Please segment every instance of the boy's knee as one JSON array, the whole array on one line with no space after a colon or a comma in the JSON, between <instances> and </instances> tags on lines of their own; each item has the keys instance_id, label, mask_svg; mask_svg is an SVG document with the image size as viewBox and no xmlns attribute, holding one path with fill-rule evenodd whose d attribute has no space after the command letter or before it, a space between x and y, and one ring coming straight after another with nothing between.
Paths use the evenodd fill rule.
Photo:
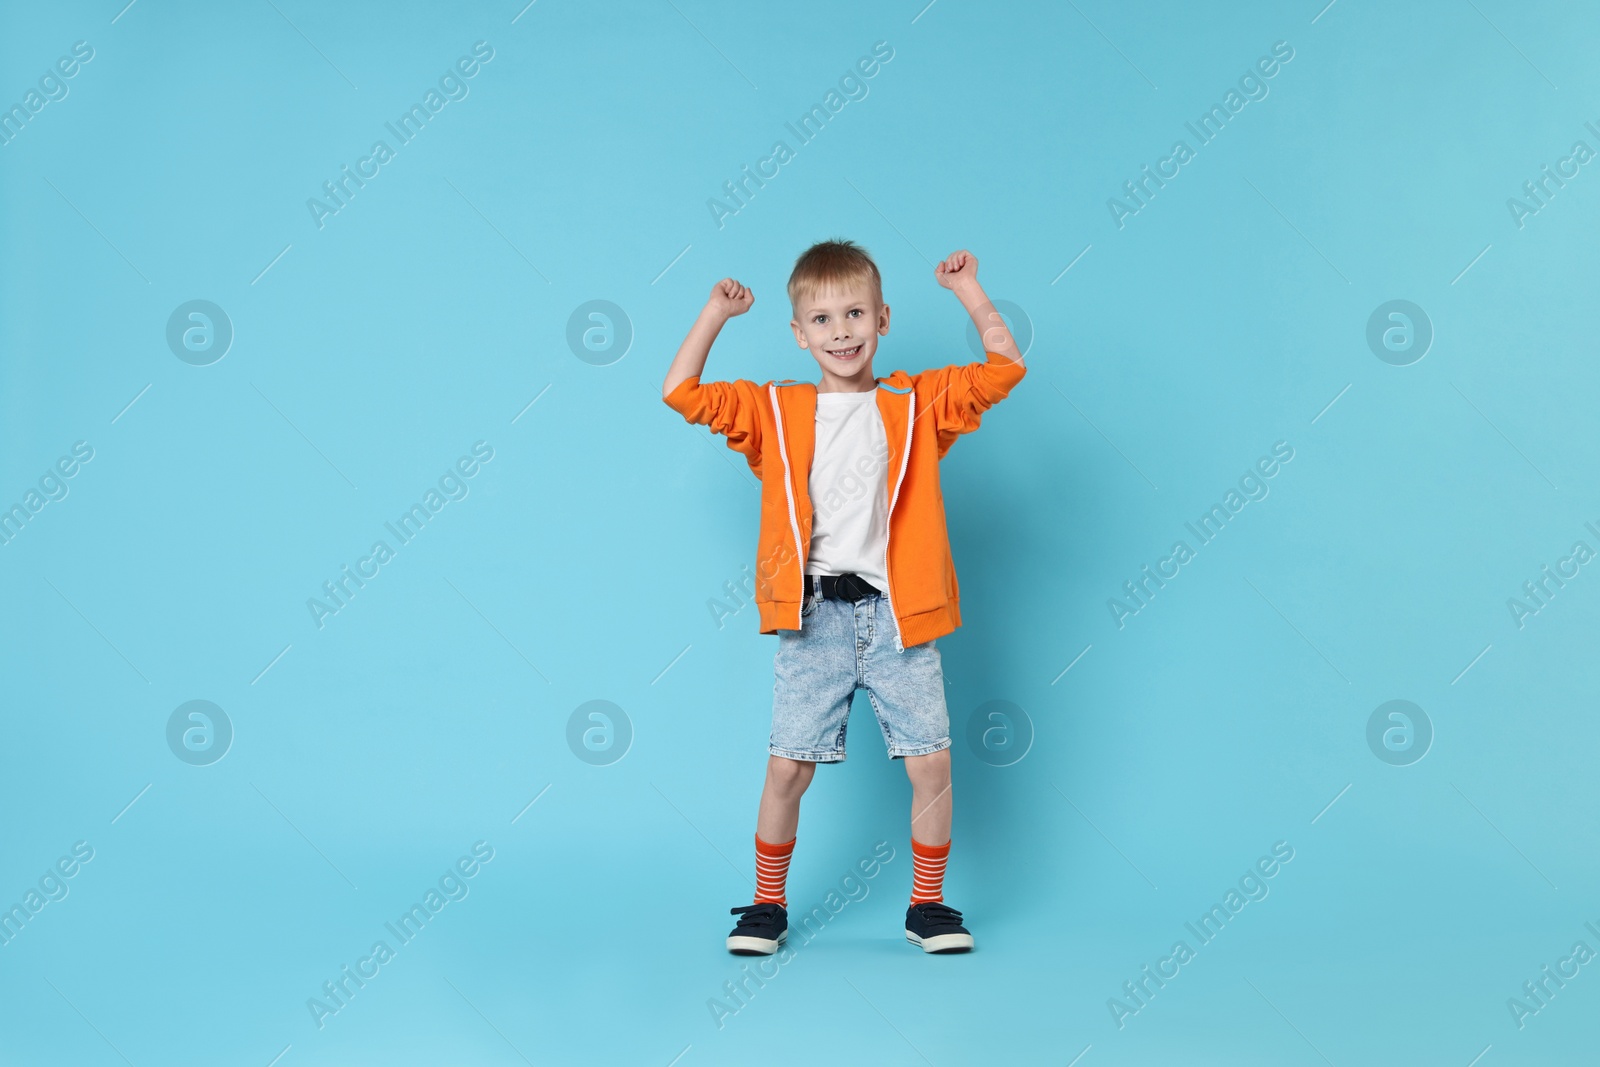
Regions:
<instances>
[{"instance_id":1,"label":"boy's knee","mask_svg":"<svg viewBox=\"0 0 1600 1067\"><path fill-rule=\"evenodd\" d=\"M808 786L814 775L816 764L809 761L792 760L784 757L772 756L769 760L767 773L769 781L778 788L786 791L803 790Z\"/></svg>"},{"instance_id":2,"label":"boy's knee","mask_svg":"<svg viewBox=\"0 0 1600 1067\"><path fill-rule=\"evenodd\" d=\"M905 761L907 773L915 786L941 788L950 783L951 771L950 749L946 749L920 756L907 757Z\"/></svg>"}]
</instances>

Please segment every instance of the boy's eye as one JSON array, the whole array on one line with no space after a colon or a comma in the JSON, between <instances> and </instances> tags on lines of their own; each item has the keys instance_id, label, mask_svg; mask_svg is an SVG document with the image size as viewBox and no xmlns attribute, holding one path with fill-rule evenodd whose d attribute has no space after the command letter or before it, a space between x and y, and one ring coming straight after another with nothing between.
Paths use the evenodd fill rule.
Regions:
<instances>
[{"instance_id":1,"label":"boy's eye","mask_svg":"<svg viewBox=\"0 0 1600 1067\"><path fill-rule=\"evenodd\" d=\"M814 321L819 324L823 323L826 319L826 315L820 315L815 316Z\"/></svg>"}]
</instances>

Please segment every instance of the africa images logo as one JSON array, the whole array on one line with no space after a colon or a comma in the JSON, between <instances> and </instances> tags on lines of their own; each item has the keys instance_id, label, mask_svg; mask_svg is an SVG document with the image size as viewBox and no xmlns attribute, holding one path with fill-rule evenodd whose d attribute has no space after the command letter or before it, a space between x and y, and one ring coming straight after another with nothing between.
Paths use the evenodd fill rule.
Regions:
<instances>
[{"instance_id":1,"label":"africa images logo","mask_svg":"<svg viewBox=\"0 0 1600 1067\"><path fill-rule=\"evenodd\" d=\"M393 521L383 524L396 543L393 547L384 539L375 540L368 554L356 560L354 572L349 564L342 565L338 576L323 583L324 600L314 596L307 599L306 604L311 619L318 630L324 629L326 618L336 615L349 604L366 584L381 573L381 568L395 558L399 547L407 545L419 535L434 516L441 512L448 502L464 500L470 493L469 480L476 476L494 457L494 449L487 441L479 440L471 447L472 456L464 455L438 479L437 488L429 486L420 500Z\"/></svg>"},{"instance_id":2,"label":"africa images logo","mask_svg":"<svg viewBox=\"0 0 1600 1067\"><path fill-rule=\"evenodd\" d=\"M1269 480L1277 475L1295 456L1294 448L1282 439L1274 443L1271 455L1260 456L1253 468L1247 468L1238 480L1237 489L1230 487L1219 501L1194 521L1185 523L1185 527L1193 536L1198 548L1210 544L1222 531L1230 520L1244 509L1248 502L1265 500L1270 494ZM1118 630L1124 629L1127 619L1147 608L1159 590L1181 573L1181 568L1197 557L1197 548L1180 539L1174 543L1168 555L1158 560L1153 571L1150 564L1143 564L1139 578L1122 583L1126 600L1111 596L1105 603Z\"/></svg>"},{"instance_id":3,"label":"africa images logo","mask_svg":"<svg viewBox=\"0 0 1600 1067\"><path fill-rule=\"evenodd\" d=\"M358 159L354 171L344 163L336 180L323 182L323 193L327 200L309 197L305 204L319 231L325 228L325 220L343 210L368 181L377 177L383 167L397 157L397 148L407 145L424 130L432 117L442 112L449 101L465 101L471 91L466 81L476 76L495 56L495 50L488 42L481 40L474 43L472 57L462 56L438 78L438 89L429 86L420 103L414 103L393 122L386 122L385 127L394 138L395 146L381 139L374 142L367 156Z\"/></svg>"},{"instance_id":4,"label":"africa images logo","mask_svg":"<svg viewBox=\"0 0 1600 1067\"><path fill-rule=\"evenodd\" d=\"M1181 168L1197 156L1197 148L1209 144L1221 134L1232 117L1242 112L1249 102L1264 100L1269 94L1268 80L1274 77L1295 55L1293 47L1281 40L1274 43L1271 56L1260 56L1253 68L1247 68L1237 81L1237 89L1229 86L1220 104L1214 104L1194 121L1185 122L1185 128L1195 139L1196 147L1181 139L1174 142L1168 155L1158 160L1153 172L1149 164L1142 165L1140 177L1125 181L1122 191L1127 200L1112 196L1106 202L1111 219L1119 230L1126 228L1126 219L1141 212L1165 185L1181 173Z\"/></svg>"}]
</instances>

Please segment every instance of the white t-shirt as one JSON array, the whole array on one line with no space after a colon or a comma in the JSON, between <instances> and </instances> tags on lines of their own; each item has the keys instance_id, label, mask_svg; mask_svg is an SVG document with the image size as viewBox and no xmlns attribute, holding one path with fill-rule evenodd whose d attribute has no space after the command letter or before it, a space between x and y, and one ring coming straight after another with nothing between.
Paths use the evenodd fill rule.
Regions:
<instances>
[{"instance_id":1,"label":"white t-shirt","mask_svg":"<svg viewBox=\"0 0 1600 1067\"><path fill-rule=\"evenodd\" d=\"M836 575L854 572L881 591L887 591L884 559L888 530L888 444L874 389L861 392L820 392L817 397L814 455L810 472L809 491L813 505L813 529L806 569L807 575Z\"/></svg>"}]
</instances>

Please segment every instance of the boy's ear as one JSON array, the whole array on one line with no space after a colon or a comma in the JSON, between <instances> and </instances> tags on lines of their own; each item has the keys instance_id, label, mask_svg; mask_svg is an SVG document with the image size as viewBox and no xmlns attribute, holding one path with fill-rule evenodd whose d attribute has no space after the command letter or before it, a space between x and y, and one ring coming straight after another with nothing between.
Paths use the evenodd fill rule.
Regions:
<instances>
[{"instance_id":1,"label":"boy's ear","mask_svg":"<svg viewBox=\"0 0 1600 1067\"><path fill-rule=\"evenodd\" d=\"M888 304L883 304L879 316L878 331L879 335L887 335L890 328L890 308Z\"/></svg>"},{"instance_id":2,"label":"boy's ear","mask_svg":"<svg viewBox=\"0 0 1600 1067\"><path fill-rule=\"evenodd\" d=\"M792 319L790 324L793 331L799 348L804 349L808 349L808 344L800 327L797 319Z\"/></svg>"}]
</instances>

